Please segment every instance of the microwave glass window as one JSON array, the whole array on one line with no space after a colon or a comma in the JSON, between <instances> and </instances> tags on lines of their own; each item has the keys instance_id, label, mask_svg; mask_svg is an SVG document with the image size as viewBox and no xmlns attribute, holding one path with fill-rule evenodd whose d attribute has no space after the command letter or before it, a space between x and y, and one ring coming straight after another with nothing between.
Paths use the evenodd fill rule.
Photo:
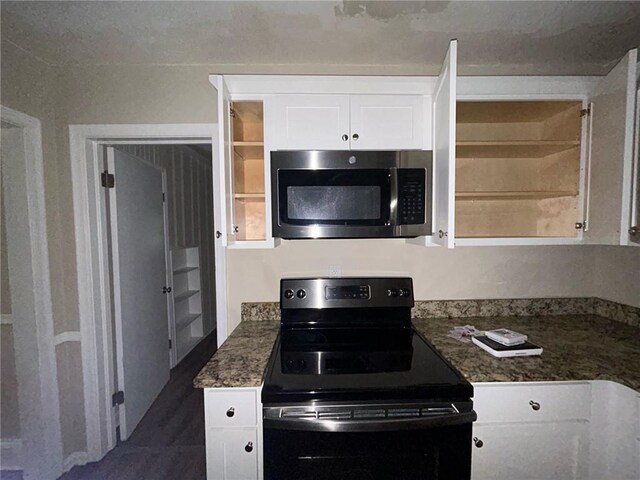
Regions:
<instances>
[{"instance_id":1,"label":"microwave glass window","mask_svg":"<svg viewBox=\"0 0 640 480\"><path fill-rule=\"evenodd\" d=\"M380 186L368 185L370 186L287 186L287 217L292 220L311 219L322 221L363 220L376 220L381 218L381 198L382 194Z\"/></svg>"}]
</instances>

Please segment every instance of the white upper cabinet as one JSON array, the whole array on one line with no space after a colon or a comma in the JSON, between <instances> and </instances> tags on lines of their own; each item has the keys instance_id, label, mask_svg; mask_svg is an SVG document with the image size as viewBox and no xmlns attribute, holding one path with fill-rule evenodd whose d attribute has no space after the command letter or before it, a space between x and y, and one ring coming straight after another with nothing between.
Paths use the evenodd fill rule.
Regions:
<instances>
[{"instance_id":1,"label":"white upper cabinet","mask_svg":"<svg viewBox=\"0 0 640 480\"><path fill-rule=\"evenodd\" d=\"M433 97L433 122L434 191L434 242L442 246L453 248L455 235L455 161L456 129L456 81L457 59L457 41L453 40L450 44L441 72L438 79Z\"/></svg>"},{"instance_id":2,"label":"white upper cabinet","mask_svg":"<svg viewBox=\"0 0 640 480\"><path fill-rule=\"evenodd\" d=\"M632 170L633 162L633 135L636 86L637 50L633 49L598 84L592 93L593 113L592 141L588 175L589 190L587 228L584 237L586 243L615 245L629 243L629 233L631 213Z\"/></svg>"},{"instance_id":3,"label":"white upper cabinet","mask_svg":"<svg viewBox=\"0 0 640 480\"><path fill-rule=\"evenodd\" d=\"M274 121L276 122L274 145L275 149L324 150L337 150L349 148L350 131L350 103L348 95L277 95L276 100Z\"/></svg>"},{"instance_id":4,"label":"white upper cabinet","mask_svg":"<svg viewBox=\"0 0 640 480\"><path fill-rule=\"evenodd\" d=\"M424 149L427 135L425 121L425 95L318 95L296 94L294 95L277 95L275 108L276 136L273 147L280 150L293 150L297 149L314 150L381 150Z\"/></svg>"},{"instance_id":5,"label":"white upper cabinet","mask_svg":"<svg viewBox=\"0 0 640 480\"><path fill-rule=\"evenodd\" d=\"M416 95L355 95L350 97L351 105L351 136L350 143L351 149L373 150L402 149L422 149L424 144L425 130L424 107L424 97Z\"/></svg>"}]
</instances>

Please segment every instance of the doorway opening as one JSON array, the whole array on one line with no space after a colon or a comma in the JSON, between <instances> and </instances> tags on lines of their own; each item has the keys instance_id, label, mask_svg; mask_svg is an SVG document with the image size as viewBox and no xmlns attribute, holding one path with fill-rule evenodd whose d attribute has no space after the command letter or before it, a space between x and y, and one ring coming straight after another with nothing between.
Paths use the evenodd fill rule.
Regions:
<instances>
[{"instance_id":1,"label":"doorway opening","mask_svg":"<svg viewBox=\"0 0 640 480\"><path fill-rule=\"evenodd\" d=\"M136 125L71 125L69 137L74 201L74 216L85 409L86 419L87 454L85 463L99 461L117 444L119 426L121 438L127 438L154 398L154 394L138 395L131 379L148 368L142 352L152 350L159 360L151 362L154 369L158 364L164 370L144 387L150 392L159 390L168 377L169 369L211 329L219 346L226 338L227 323L226 264L225 251L218 231L222 222L220 191L216 186L221 184L223 169L217 157L217 124L140 124ZM156 295L150 302L129 293L140 288L147 276L132 268L153 251L162 268L151 275L153 284L145 295ZM155 212L152 217L165 216L161 224L165 234L153 236L156 248L141 248L145 241L132 234L146 225L145 208ZM143 328L128 331L127 313L141 309L153 317L152 307L159 309L155 316L164 320L145 323L159 340L152 342L145 337ZM187 153L207 158L208 174L196 181L196 173L187 172ZM201 208L184 196L198 190L209 198L206 206ZM161 146L173 151L173 166L163 165ZM178 197L187 207L183 216L166 204L176 203ZM145 186L128 185L125 179L137 176ZM137 252L131 261L122 260L124 250ZM198 229L190 219L204 219L204 227ZM133 164L137 173L122 176ZM166 197L159 210L156 198L162 200L162 192ZM109 164L116 167L112 173L108 168ZM131 282L124 287L123 277ZM147 182L149 175L157 180ZM120 230L117 222L125 222ZM173 324L167 318L173 314ZM170 175L175 176L174 187ZM114 249L114 237L118 243Z\"/></svg>"},{"instance_id":2,"label":"doorway opening","mask_svg":"<svg viewBox=\"0 0 640 480\"><path fill-rule=\"evenodd\" d=\"M114 381L113 392L117 438L127 440L169 379L169 373L199 342L216 331L215 262L215 235L213 206L212 155L210 144L163 144L106 143L100 146L103 169L101 179L107 240Z\"/></svg>"}]
</instances>

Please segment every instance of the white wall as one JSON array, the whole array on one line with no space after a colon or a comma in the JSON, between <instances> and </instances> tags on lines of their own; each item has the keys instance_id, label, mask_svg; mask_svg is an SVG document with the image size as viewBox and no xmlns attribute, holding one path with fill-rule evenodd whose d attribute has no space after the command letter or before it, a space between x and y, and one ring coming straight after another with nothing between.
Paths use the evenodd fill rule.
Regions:
<instances>
[{"instance_id":1,"label":"white wall","mask_svg":"<svg viewBox=\"0 0 640 480\"><path fill-rule=\"evenodd\" d=\"M640 247L632 246L623 247L617 246L601 246L597 248L596 255L586 260L593 266L591 274L594 282L594 296L640 308Z\"/></svg>"}]
</instances>

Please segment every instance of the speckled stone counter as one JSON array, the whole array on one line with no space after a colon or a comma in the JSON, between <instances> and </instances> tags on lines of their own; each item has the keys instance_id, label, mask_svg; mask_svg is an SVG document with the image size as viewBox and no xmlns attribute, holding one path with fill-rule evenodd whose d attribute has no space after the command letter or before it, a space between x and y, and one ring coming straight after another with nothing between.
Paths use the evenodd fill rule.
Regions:
<instances>
[{"instance_id":1,"label":"speckled stone counter","mask_svg":"<svg viewBox=\"0 0 640 480\"><path fill-rule=\"evenodd\" d=\"M259 387L262 383L262 378L279 330L279 321L274 320L258 321L243 321L232 333L200 372L194 380L194 386L198 388L248 387Z\"/></svg>"},{"instance_id":2,"label":"speckled stone counter","mask_svg":"<svg viewBox=\"0 0 640 480\"><path fill-rule=\"evenodd\" d=\"M440 318L413 318L415 327L471 382L524 381L613 380L640 391L640 328L592 315L571 315L539 316ZM278 312L269 306L262 310L254 306L243 307L243 320L194 380L194 386L201 388L238 387L257 387L261 385L263 375L279 329ZM527 334L531 340L544 348L543 356L497 359L472 344L465 344L446 336L452 326L470 324L481 330L505 327Z\"/></svg>"},{"instance_id":3,"label":"speckled stone counter","mask_svg":"<svg viewBox=\"0 0 640 480\"><path fill-rule=\"evenodd\" d=\"M431 318L412 320L415 326L470 382L601 380L611 380L640 391L640 329L592 315L558 315L560 316L506 317ZM537 357L495 358L475 345L463 343L447 336L452 327L467 324L472 325L481 330L487 330L504 327L527 334L531 341L543 347L543 354Z\"/></svg>"}]
</instances>

